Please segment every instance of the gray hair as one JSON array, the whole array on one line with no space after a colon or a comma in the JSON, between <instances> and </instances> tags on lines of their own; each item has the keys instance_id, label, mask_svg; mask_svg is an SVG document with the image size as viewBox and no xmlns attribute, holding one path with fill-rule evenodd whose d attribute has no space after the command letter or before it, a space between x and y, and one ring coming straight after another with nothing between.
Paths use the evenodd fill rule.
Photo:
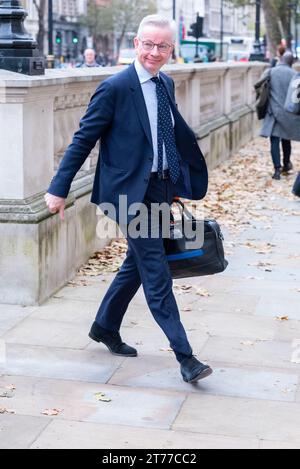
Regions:
<instances>
[{"instance_id":1,"label":"gray hair","mask_svg":"<svg viewBox=\"0 0 300 469\"><path fill-rule=\"evenodd\" d=\"M149 15L143 18L140 24L138 29L137 36L140 38L142 34L145 27L148 26L153 26L161 28L169 28L172 33L172 38L174 42L176 38L176 28L174 22L172 22L168 19L160 15L154 14L156 15Z\"/></svg>"},{"instance_id":2,"label":"gray hair","mask_svg":"<svg viewBox=\"0 0 300 469\"><path fill-rule=\"evenodd\" d=\"M289 51L288 51L284 53L280 61L280 63L291 66L293 65L294 59L293 54Z\"/></svg>"}]
</instances>

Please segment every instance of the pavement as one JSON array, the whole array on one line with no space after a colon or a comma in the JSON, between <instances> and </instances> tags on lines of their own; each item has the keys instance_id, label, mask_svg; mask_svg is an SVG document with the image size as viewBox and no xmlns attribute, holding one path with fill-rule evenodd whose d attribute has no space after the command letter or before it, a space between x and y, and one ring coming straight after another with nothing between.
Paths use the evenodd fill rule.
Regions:
<instances>
[{"instance_id":1,"label":"pavement","mask_svg":"<svg viewBox=\"0 0 300 469\"><path fill-rule=\"evenodd\" d=\"M0 448L114 448L207 449L214 448L285 449L300 448L300 203L300 199L291 195L290 190L297 171L278 182L270 180L271 169L266 142L259 139L243 149L237 156L249 178L255 178L241 156L259 152L265 157L263 173L266 189L256 206L248 211L248 221L241 231L224 221L225 247L230 267L221 275L175 281L175 292L189 339L198 358L215 368L212 376L193 385L182 382L178 365L166 339L153 319L140 289L128 309L121 332L123 340L139 349L136 359L112 356L105 347L89 340L88 332L102 298L114 274L106 273L93 277L79 275L41 306L0 305L0 418ZM300 145L294 149L296 167L300 168ZM232 164L227 161L218 171L217 178Z\"/></svg>"}]
</instances>

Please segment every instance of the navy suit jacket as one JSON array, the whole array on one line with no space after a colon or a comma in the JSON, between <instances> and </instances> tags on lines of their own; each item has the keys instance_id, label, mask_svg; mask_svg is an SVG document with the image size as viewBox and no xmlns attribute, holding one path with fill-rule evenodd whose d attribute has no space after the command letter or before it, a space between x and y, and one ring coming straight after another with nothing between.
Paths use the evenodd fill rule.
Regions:
<instances>
[{"instance_id":1,"label":"navy suit jacket","mask_svg":"<svg viewBox=\"0 0 300 469\"><path fill-rule=\"evenodd\" d=\"M94 204L107 203L112 203L115 209L115 215L108 214L119 221L119 195L123 194L127 196L127 207L134 203L142 203L148 184L153 162L153 149L150 125L142 90L134 65L131 65L123 71L107 79L99 85L92 97L85 115L80 122L80 128L74 135L72 142L67 149L56 174L52 180L48 192L54 195L66 198L69 192L72 181L100 137L101 139L101 157L98 158L91 200ZM176 195L188 199L199 200L203 198L207 192L208 178L206 163L200 150L194 133L177 110L174 92L174 81L169 77L160 71L161 78L168 93L170 104L175 120L175 131L176 143L181 160L182 175L176 185ZM127 218L128 223L133 215Z\"/></svg>"}]
</instances>

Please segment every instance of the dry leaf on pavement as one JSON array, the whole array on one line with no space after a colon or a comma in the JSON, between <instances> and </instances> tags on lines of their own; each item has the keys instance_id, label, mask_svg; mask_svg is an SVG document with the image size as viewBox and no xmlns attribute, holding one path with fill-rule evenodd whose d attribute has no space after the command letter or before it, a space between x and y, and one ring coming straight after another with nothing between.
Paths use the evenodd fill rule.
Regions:
<instances>
[{"instance_id":1,"label":"dry leaf on pavement","mask_svg":"<svg viewBox=\"0 0 300 469\"><path fill-rule=\"evenodd\" d=\"M209 297L212 295L208 292L209 291L203 288L200 288L196 290L196 294L202 297Z\"/></svg>"},{"instance_id":2,"label":"dry leaf on pavement","mask_svg":"<svg viewBox=\"0 0 300 469\"><path fill-rule=\"evenodd\" d=\"M242 340L241 345L250 346L256 345L255 344L255 342L251 341L243 341Z\"/></svg>"},{"instance_id":3,"label":"dry leaf on pavement","mask_svg":"<svg viewBox=\"0 0 300 469\"><path fill-rule=\"evenodd\" d=\"M0 414L8 413L11 414L15 414L16 412L14 410L5 408L4 407L0 407Z\"/></svg>"},{"instance_id":4,"label":"dry leaf on pavement","mask_svg":"<svg viewBox=\"0 0 300 469\"><path fill-rule=\"evenodd\" d=\"M59 409L55 409L56 408L52 409L46 409L41 412L41 414L49 416L55 416L62 412L63 411Z\"/></svg>"},{"instance_id":5,"label":"dry leaf on pavement","mask_svg":"<svg viewBox=\"0 0 300 469\"><path fill-rule=\"evenodd\" d=\"M98 392L94 394L97 401L108 402L112 401L111 400L111 398L106 397L106 395L105 394L101 392Z\"/></svg>"}]
</instances>

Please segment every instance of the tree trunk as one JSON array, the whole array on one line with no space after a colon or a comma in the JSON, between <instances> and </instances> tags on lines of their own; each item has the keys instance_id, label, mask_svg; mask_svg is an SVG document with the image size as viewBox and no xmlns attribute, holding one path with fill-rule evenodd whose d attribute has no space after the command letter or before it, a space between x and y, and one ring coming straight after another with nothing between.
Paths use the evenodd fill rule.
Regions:
<instances>
[{"instance_id":1,"label":"tree trunk","mask_svg":"<svg viewBox=\"0 0 300 469\"><path fill-rule=\"evenodd\" d=\"M287 34L286 26L287 24L286 14L285 11L279 11L274 4L274 0L262 0L262 7L263 7L266 26L268 41L268 48L272 58L276 55L277 46L280 44L282 37L282 33Z\"/></svg>"},{"instance_id":2,"label":"tree trunk","mask_svg":"<svg viewBox=\"0 0 300 469\"><path fill-rule=\"evenodd\" d=\"M44 47L45 27L45 13L47 2L47 0L39 0L39 6L35 0L34 3L38 13L38 23L39 27L37 35L37 40L38 48L41 54L44 55Z\"/></svg>"}]
</instances>

